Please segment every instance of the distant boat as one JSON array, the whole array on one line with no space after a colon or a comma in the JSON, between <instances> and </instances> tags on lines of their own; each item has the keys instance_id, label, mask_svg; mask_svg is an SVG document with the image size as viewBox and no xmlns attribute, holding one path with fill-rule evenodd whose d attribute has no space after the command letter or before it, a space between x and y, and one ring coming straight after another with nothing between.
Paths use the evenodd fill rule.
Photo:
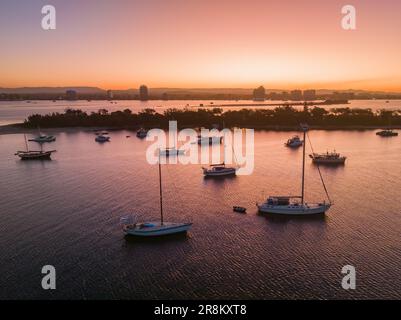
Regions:
<instances>
[{"instance_id":1,"label":"distant boat","mask_svg":"<svg viewBox=\"0 0 401 320\"><path fill-rule=\"evenodd\" d=\"M161 149L160 151L160 155L163 156L174 156L181 155L185 154L185 150L177 149L174 147L172 147L170 148Z\"/></svg>"},{"instance_id":2,"label":"distant boat","mask_svg":"<svg viewBox=\"0 0 401 320\"><path fill-rule=\"evenodd\" d=\"M219 164L213 164L209 166L209 168L202 167L203 173L205 177L218 177L236 175L237 167L226 166L225 162L225 158L224 159L223 163ZM225 152L226 146L224 143L224 149L223 153L225 157L225 155Z\"/></svg>"},{"instance_id":3,"label":"distant boat","mask_svg":"<svg viewBox=\"0 0 401 320\"><path fill-rule=\"evenodd\" d=\"M244 207L238 206L234 206L233 209L234 212L242 213L246 213L246 208Z\"/></svg>"},{"instance_id":4,"label":"distant boat","mask_svg":"<svg viewBox=\"0 0 401 320\"><path fill-rule=\"evenodd\" d=\"M219 177L223 176L236 175L236 168L232 167L227 167L224 162L220 164L213 164L209 166L209 168L202 167L203 173L205 177Z\"/></svg>"},{"instance_id":5,"label":"distant boat","mask_svg":"<svg viewBox=\"0 0 401 320\"><path fill-rule=\"evenodd\" d=\"M384 130L377 132L376 131L376 135L378 135L384 137L389 137L398 136L398 133L392 130L386 129L388 130Z\"/></svg>"},{"instance_id":6,"label":"distant boat","mask_svg":"<svg viewBox=\"0 0 401 320\"><path fill-rule=\"evenodd\" d=\"M297 135L287 140L288 141L284 144L288 147L293 148L297 148L302 146L303 142L299 137L298 135Z\"/></svg>"},{"instance_id":7,"label":"distant boat","mask_svg":"<svg viewBox=\"0 0 401 320\"><path fill-rule=\"evenodd\" d=\"M40 132L40 128L38 128L38 136L34 138L28 140L28 141L32 141L40 143L51 142L55 141L56 139L56 137L52 135L44 135Z\"/></svg>"},{"instance_id":8,"label":"distant boat","mask_svg":"<svg viewBox=\"0 0 401 320\"><path fill-rule=\"evenodd\" d=\"M313 153L309 155L312 160L313 163L318 164L327 164L331 165L340 164L344 164L347 157L343 156L342 156L338 153L334 151L335 152L328 152L320 154L316 153Z\"/></svg>"},{"instance_id":9,"label":"distant boat","mask_svg":"<svg viewBox=\"0 0 401 320\"><path fill-rule=\"evenodd\" d=\"M197 140L198 144L201 145L205 145L210 144L208 145L217 144L221 144L223 137L216 136L210 137L198 135Z\"/></svg>"},{"instance_id":10,"label":"distant boat","mask_svg":"<svg viewBox=\"0 0 401 320\"><path fill-rule=\"evenodd\" d=\"M14 154L18 156L19 156L21 160L47 160L51 158L51 154L57 151L55 150L47 151L43 151L42 146L40 151L30 151L28 145L27 138L26 140L26 135L24 134L25 143L26 147L26 151L18 151Z\"/></svg>"},{"instance_id":11,"label":"distant boat","mask_svg":"<svg viewBox=\"0 0 401 320\"><path fill-rule=\"evenodd\" d=\"M136 136L139 138L145 138L147 135L148 131L146 129L142 128L141 128L136 132Z\"/></svg>"},{"instance_id":12,"label":"distant boat","mask_svg":"<svg viewBox=\"0 0 401 320\"><path fill-rule=\"evenodd\" d=\"M102 143L104 142L108 142L110 141L110 137L102 135L101 133L100 135L96 136L95 141L98 142Z\"/></svg>"},{"instance_id":13,"label":"distant boat","mask_svg":"<svg viewBox=\"0 0 401 320\"><path fill-rule=\"evenodd\" d=\"M323 202L313 204L305 202L304 192L305 188L305 142L303 148L302 173L301 196L270 196L265 202L261 204L257 204L259 212L266 213L274 214L291 215L303 215L324 214L330 208L332 204L323 180L319 167L318 168L319 174L325 191L328 199L329 199L329 203ZM305 141L306 133L308 129L306 125L302 125L304 136L303 140Z\"/></svg>"},{"instance_id":14,"label":"distant boat","mask_svg":"<svg viewBox=\"0 0 401 320\"><path fill-rule=\"evenodd\" d=\"M171 222L165 222L163 214L163 200L161 167L160 158L160 152L159 154L159 164L158 162L159 182L160 216L160 221L155 221L139 223L135 223L133 217L131 216L122 217L120 220L123 230L127 235L142 237L151 237L164 236L173 234L184 233L188 231L191 227L193 223L187 222L183 223Z\"/></svg>"}]
</instances>

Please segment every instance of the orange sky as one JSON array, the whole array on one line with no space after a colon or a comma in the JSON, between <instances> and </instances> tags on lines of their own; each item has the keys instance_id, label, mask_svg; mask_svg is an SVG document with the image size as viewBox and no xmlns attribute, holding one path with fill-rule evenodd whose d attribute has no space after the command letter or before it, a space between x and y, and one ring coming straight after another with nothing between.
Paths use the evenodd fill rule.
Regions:
<instances>
[{"instance_id":1,"label":"orange sky","mask_svg":"<svg viewBox=\"0 0 401 320\"><path fill-rule=\"evenodd\" d=\"M43 31L40 26L42 0L25 1L2 0L0 14L1 45L0 58L1 68L0 87L34 86L97 86L107 89L124 89L136 87L143 83L151 87L252 87L262 84L268 88L307 88L364 89L394 91L401 91L401 2L393 0L375 1L352 1L357 10L357 31L346 31L341 28L341 7L347 2L335 0L327 1L315 0L293 1L257 1L223 0L217 1L149 0L137 1L119 0L115 1L89 0L84 2L55 0L48 2L56 6L57 13L57 29L53 31Z\"/></svg>"}]
</instances>

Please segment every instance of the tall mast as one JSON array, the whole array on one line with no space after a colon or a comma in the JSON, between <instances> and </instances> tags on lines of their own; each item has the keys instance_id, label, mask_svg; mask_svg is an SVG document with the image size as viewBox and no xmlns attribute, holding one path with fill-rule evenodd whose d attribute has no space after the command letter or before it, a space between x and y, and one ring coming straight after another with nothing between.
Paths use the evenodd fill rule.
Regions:
<instances>
[{"instance_id":1,"label":"tall mast","mask_svg":"<svg viewBox=\"0 0 401 320\"><path fill-rule=\"evenodd\" d=\"M162 189L161 171L160 154L160 149L159 152L159 160L158 164L159 170L159 181L160 197L160 207L161 221L161 225L163 225L163 212Z\"/></svg>"},{"instance_id":2,"label":"tall mast","mask_svg":"<svg viewBox=\"0 0 401 320\"><path fill-rule=\"evenodd\" d=\"M24 134L25 145L26 147L26 151L29 152L28 142L27 141L26 134Z\"/></svg>"},{"instance_id":3,"label":"tall mast","mask_svg":"<svg viewBox=\"0 0 401 320\"><path fill-rule=\"evenodd\" d=\"M302 126L303 132L303 154L302 171L302 190L301 199L302 205L304 204L304 200L305 182L305 158L306 140L306 131L307 129L305 125Z\"/></svg>"}]
</instances>

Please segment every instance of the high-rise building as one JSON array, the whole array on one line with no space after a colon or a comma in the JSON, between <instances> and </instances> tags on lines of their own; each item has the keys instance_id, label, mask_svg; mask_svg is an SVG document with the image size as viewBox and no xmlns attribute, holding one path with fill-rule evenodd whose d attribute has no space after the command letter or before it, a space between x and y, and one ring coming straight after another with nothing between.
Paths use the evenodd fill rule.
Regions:
<instances>
[{"instance_id":1,"label":"high-rise building","mask_svg":"<svg viewBox=\"0 0 401 320\"><path fill-rule=\"evenodd\" d=\"M302 95L302 91L300 90L294 90L292 91L291 91L290 95L290 99L294 101L297 101L302 100L303 96Z\"/></svg>"},{"instance_id":2,"label":"high-rise building","mask_svg":"<svg viewBox=\"0 0 401 320\"><path fill-rule=\"evenodd\" d=\"M259 88L254 89L253 94L253 100L258 101L264 101L266 96L265 95L265 88L263 86L257 87Z\"/></svg>"},{"instance_id":3,"label":"high-rise building","mask_svg":"<svg viewBox=\"0 0 401 320\"><path fill-rule=\"evenodd\" d=\"M107 92L107 96L109 100L112 100L113 98L113 94L112 90L108 90Z\"/></svg>"},{"instance_id":4,"label":"high-rise building","mask_svg":"<svg viewBox=\"0 0 401 320\"><path fill-rule=\"evenodd\" d=\"M148 100L149 97L148 90L147 86L143 85L141 85L139 89L139 97L141 101L145 101Z\"/></svg>"},{"instance_id":5,"label":"high-rise building","mask_svg":"<svg viewBox=\"0 0 401 320\"><path fill-rule=\"evenodd\" d=\"M66 100L77 100L77 92L74 90L67 90L66 93Z\"/></svg>"},{"instance_id":6,"label":"high-rise building","mask_svg":"<svg viewBox=\"0 0 401 320\"><path fill-rule=\"evenodd\" d=\"M304 100L308 101L315 100L316 98L316 90L312 89L310 90L304 90L303 92L303 96Z\"/></svg>"}]
</instances>

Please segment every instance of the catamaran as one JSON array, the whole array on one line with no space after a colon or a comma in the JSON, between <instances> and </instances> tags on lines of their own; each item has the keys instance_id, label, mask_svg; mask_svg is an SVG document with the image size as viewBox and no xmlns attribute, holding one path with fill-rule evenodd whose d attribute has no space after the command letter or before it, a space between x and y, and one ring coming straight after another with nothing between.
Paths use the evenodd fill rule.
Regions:
<instances>
[{"instance_id":1,"label":"catamaran","mask_svg":"<svg viewBox=\"0 0 401 320\"><path fill-rule=\"evenodd\" d=\"M325 191L328 199L328 203L324 201L317 203L309 203L305 202L305 142L303 146L302 174L301 195L299 196L288 196L284 195L276 196L270 196L264 203L260 204L256 204L260 212L265 213L289 215L301 215L324 214L331 207L332 203L330 198L318 165L318 171ZM307 141L305 139L307 134L308 128L306 125L301 125L304 134L303 141Z\"/></svg>"},{"instance_id":2,"label":"catamaran","mask_svg":"<svg viewBox=\"0 0 401 320\"><path fill-rule=\"evenodd\" d=\"M120 223L122 226L124 232L128 235L144 237L151 237L162 236L180 233L184 233L188 231L191 227L193 223L187 222L183 223L173 222L165 222L163 214L163 200L161 167L160 158L160 152L159 155L158 167L159 175L159 186L160 208L160 221L155 221L139 223L135 223L133 216L127 216L120 218Z\"/></svg>"},{"instance_id":3,"label":"catamaran","mask_svg":"<svg viewBox=\"0 0 401 320\"><path fill-rule=\"evenodd\" d=\"M51 154L55 152L56 152L56 150L44 151L42 145L40 145L42 150L38 151L30 151L28 145L27 139L25 133L24 135L25 143L26 147L26 151L18 151L14 154L18 156L19 156L21 160L47 160L51 158Z\"/></svg>"}]
</instances>

